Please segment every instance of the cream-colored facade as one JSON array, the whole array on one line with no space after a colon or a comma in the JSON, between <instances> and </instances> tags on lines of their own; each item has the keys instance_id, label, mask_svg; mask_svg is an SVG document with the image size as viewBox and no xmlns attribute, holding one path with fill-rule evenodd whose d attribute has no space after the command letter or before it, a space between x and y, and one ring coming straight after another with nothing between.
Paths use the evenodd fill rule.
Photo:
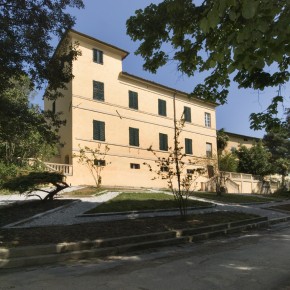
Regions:
<instances>
[{"instance_id":1,"label":"cream-colored facade","mask_svg":"<svg viewBox=\"0 0 290 290\"><path fill-rule=\"evenodd\" d=\"M155 166L153 153L147 150L151 145L160 157L168 156L168 151L160 150L160 133L168 137L168 146L173 148L174 132L174 98L176 105L176 119L180 119L186 106L191 117L190 121L186 122L179 140L183 147L186 138L192 141L192 154L188 154L188 158L200 159L200 164L205 165L206 155L216 156L216 115L215 110L216 104L206 102L197 98L189 98L185 93L135 76L122 71L122 60L129 54L125 51L75 31L70 31L69 35L72 42L77 41L82 54L73 64L73 79L69 85L64 98L58 98L53 106L51 101L45 101L45 110L55 108L56 112L62 111L67 124L60 129L61 142L65 144L60 150L60 156L52 161L58 163L71 165L72 173L67 180L71 185L94 184L94 179L85 166L80 164L73 155L78 153L79 146L84 147L96 148L100 142L103 149L107 143L110 149L106 158L106 165L102 173L102 185L162 188L166 187L166 180L159 179L153 180L154 175L148 169L144 162ZM129 108L129 95L132 91L137 98L138 108ZM94 90L95 82L103 88L103 100L97 98L98 88ZM130 127L138 133L134 140L134 145L130 144ZM102 134L96 131L101 129L94 127L97 123L102 125ZM160 102L163 107L160 113ZM164 103L167 108L164 113ZM202 181L206 181L206 175Z\"/></svg>"},{"instance_id":2,"label":"cream-colored facade","mask_svg":"<svg viewBox=\"0 0 290 290\"><path fill-rule=\"evenodd\" d=\"M255 137L237 134L235 133L225 132L225 133L229 138L229 140L226 147L224 151L227 152L232 152L239 149L239 145L240 147L242 145L248 147L246 148L251 148L254 144L260 140L260 139Z\"/></svg>"}]
</instances>

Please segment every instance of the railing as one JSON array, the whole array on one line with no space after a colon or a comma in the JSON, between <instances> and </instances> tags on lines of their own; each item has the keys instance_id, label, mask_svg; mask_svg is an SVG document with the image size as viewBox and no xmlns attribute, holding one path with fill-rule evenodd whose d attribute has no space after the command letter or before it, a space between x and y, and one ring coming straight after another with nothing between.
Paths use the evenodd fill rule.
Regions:
<instances>
[{"instance_id":1,"label":"railing","mask_svg":"<svg viewBox=\"0 0 290 290\"><path fill-rule=\"evenodd\" d=\"M234 193L238 193L240 192L240 188L239 188L240 186L232 180L228 178L226 181L226 186L229 192Z\"/></svg>"},{"instance_id":2,"label":"railing","mask_svg":"<svg viewBox=\"0 0 290 290\"><path fill-rule=\"evenodd\" d=\"M48 171L55 172L59 172L63 174L68 176L72 176L73 174L73 166L68 164L63 164L53 163L43 162L44 166L45 164L45 169Z\"/></svg>"}]
</instances>

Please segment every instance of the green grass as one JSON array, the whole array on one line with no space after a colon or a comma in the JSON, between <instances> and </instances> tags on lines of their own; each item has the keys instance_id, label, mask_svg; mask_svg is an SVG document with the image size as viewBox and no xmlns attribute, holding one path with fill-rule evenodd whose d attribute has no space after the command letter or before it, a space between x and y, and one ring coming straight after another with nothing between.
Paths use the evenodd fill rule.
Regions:
<instances>
[{"instance_id":1,"label":"green grass","mask_svg":"<svg viewBox=\"0 0 290 290\"><path fill-rule=\"evenodd\" d=\"M191 194L193 196L215 201L219 202L230 203L243 203L260 202L264 202L277 201L277 198L271 197L265 197L261 196L261 197L249 195L231 194L221 194L223 195L219 196L218 197L216 193L206 192L193 192L195 193Z\"/></svg>"},{"instance_id":2,"label":"green grass","mask_svg":"<svg viewBox=\"0 0 290 290\"><path fill-rule=\"evenodd\" d=\"M104 203L89 211L86 213L99 213L116 212L120 212L138 210L149 210L162 209L177 208L178 204L175 200L173 196L162 193L150 193L132 192L127 193L123 193L105 203ZM210 205L208 203L198 201L188 200L188 206L191 207Z\"/></svg>"},{"instance_id":3,"label":"green grass","mask_svg":"<svg viewBox=\"0 0 290 290\"><path fill-rule=\"evenodd\" d=\"M83 188L82 188L72 191L63 193L62 195L69 197L89 197L99 195L103 193L105 189L103 188L99 188L92 186L87 186Z\"/></svg>"}]
</instances>

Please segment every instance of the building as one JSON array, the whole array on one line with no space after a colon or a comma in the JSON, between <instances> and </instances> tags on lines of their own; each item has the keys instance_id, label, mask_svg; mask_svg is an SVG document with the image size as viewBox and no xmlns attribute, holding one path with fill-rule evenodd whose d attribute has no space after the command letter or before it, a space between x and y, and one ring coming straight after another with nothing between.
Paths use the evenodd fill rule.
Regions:
<instances>
[{"instance_id":1,"label":"building","mask_svg":"<svg viewBox=\"0 0 290 290\"><path fill-rule=\"evenodd\" d=\"M180 119L184 113L185 124L179 140L184 146L185 153L190 157L196 158L204 165L206 159L216 160L216 122L215 103L210 103L198 98L189 99L186 93L168 87L127 73L122 70L122 60L127 57L129 53L119 48L71 29L68 34L72 43L77 41L82 54L73 64L73 79L68 85L68 89L64 91L65 97L58 99L54 102L45 99L45 110L62 111L67 124L60 129L61 142L65 145L60 148L59 154L49 166L62 171L68 175L67 180L71 185L84 184L94 184L94 179L86 167L78 162L78 158L72 157L79 152L79 146L93 148L99 146L103 149L106 143L110 148L105 161L95 160L103 166L102 185L163 188L167 185L164 179L151 180L154 176L149 170L145 163L155 166L153 153L147 150L151 145L160 157L168 155L168 148L173 146L174 134L174 98L175 104L176 119ZM188 174L192 166L188 164ZM200 180L205 181L207 176Z\"/></svg>"},{"instance_id":2,"label":"building","mask_svg":"<svg viewBox=\"0 0 290 290\"><path fill-rule=\"evenodd\" d=\"M223 132L229 137L229 140L227 145L224 151L227 152L233 152L236 150L238 150L241 145L245 146L248 148L252 147L255 143L259 142L260 139L259 138L250 136L242 135L234 133L226 132L227 131Z\"/></svg>"}]
</instances>

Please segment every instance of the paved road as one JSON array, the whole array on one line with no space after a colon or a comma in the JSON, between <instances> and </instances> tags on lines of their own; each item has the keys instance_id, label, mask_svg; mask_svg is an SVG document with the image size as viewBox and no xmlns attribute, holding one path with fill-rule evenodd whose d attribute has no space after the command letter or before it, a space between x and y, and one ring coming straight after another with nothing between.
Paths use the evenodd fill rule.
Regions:
<instances>
[{"instance_id":1,"label":"paved road","mask_svg":"<svg viewBox=\"0 0 290 290\"><path fill-rule=\"evenodd\" d=\"M55 266L17 270L0 270L0 289L31 289L61 289L138 289L142 290L149 289L229 289L265 290L270 289L290 290L290 223L280 224L269 230L250 232L243 235L225 239L212 240L205 243L196 244L179 247L173 247L145 253L121 257L114 257L106 261L84 262L77 265Z\"/></svg>"}]
</instances>

